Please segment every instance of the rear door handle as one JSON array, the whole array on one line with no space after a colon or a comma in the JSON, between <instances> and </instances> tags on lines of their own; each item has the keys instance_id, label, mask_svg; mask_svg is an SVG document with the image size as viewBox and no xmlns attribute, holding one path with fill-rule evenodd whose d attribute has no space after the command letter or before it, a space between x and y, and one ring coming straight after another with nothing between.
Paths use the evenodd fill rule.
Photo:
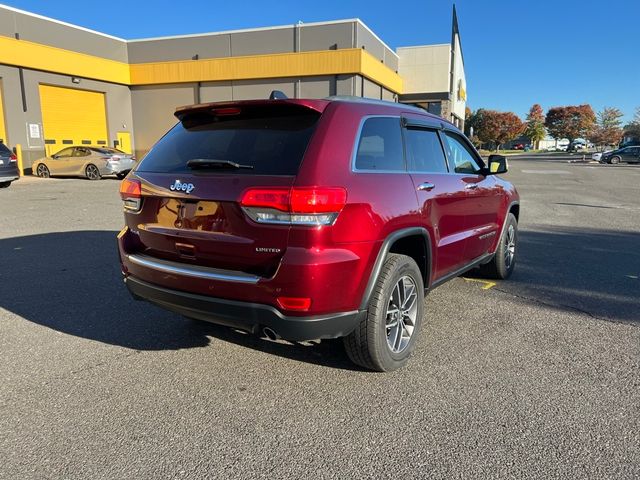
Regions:
<instances>
[{"instance_id":1,"label":"rear door handle","mask_svg":"<svg viewBox=\"0 0 640 480\"><path fill-rule=\"evenodd\" d=\"M470 183L472 184L467 184L465 187L465 189L474 189L478 188L478 185L475 183Z\"/></svg>"},{"instance_id":2,"label":"rear door handle","mask_svg":"<svg viewBox=\"0 0 640 480\"><path fill-rule=\"evenodd\" d=\"M420 184L417 188L418 191L430 191L435 188L435 184L427 182Z\"/></svg>"}]
</instances>

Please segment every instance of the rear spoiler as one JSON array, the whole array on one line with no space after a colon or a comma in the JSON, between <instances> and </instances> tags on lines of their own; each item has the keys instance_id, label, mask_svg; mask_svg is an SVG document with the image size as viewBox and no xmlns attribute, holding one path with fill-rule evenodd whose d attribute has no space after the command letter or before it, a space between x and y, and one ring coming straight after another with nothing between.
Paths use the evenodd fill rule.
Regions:
<instances>
[{"instance_id":1,"label":"rear spoiler","mask_svg":"<svg viewBox=\"0 0 640 480\"><path fill-rule=\"evenodd\" d=\"M243 108L249 108L254 109L262 107L275 107L288 106L293 109L297 107L306 108L322 113L331 101L316 99L281 99L259 100L251 100L228 102L215 102L183 106L176 108L174 115L181 121L186 117L194 113L208 113L217 116L230 116L240 114Z\"/></svg>"}]
</instances>

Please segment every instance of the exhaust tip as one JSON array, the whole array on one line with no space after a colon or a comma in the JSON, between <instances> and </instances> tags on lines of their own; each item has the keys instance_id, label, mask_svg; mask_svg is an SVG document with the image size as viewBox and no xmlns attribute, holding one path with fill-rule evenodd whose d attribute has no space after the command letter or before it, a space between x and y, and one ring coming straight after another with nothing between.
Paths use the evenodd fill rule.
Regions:
<instances>
[{"instance_id":1,"label":"exhaust tip","mask_svg":"<svg viewBox=\"0 0 640 480\"><path fill-rule=\"evenodd\" d=\"M276 333L275 331L268 327L264 327L262 331L263 335L269 339L274 341L279 339L279 337Z\"/></svg>"}]
</instances>

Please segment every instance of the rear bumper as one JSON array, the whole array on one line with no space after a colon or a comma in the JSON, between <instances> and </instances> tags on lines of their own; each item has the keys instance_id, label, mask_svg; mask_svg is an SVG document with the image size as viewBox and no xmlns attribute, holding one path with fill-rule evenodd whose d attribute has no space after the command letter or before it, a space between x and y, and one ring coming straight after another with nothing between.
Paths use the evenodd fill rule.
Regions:
<instances>
[{"instance_id":1,"label":"rear bumper","mask_svg":"<svg viewBox=\"0 0 640 480\"><path fill-rule=\"evenodd\" d=\"M11 182L17 180L19 177L19 173L17 167L14 165L4 165L0 167L0 182L4 183L5 182Z\"/></svg>"},{"instance_id":2,"label":"rear bumper","mask_svg":"<svg viewBox=\"0 0 640 480\"><path fill-rule=\"evenodd\" d=\"M327 315L303 317L286 316L276 309L268 305L222 299L164 288L144 281L130 275L125 278L125 284L135 299L148 301L166 309L185 316L255 333L259 333L267 326L283 339L295 341L336 338L346 336L354 330L366 313L362 311L343 312Z\"/></svg>"}]
</instances>

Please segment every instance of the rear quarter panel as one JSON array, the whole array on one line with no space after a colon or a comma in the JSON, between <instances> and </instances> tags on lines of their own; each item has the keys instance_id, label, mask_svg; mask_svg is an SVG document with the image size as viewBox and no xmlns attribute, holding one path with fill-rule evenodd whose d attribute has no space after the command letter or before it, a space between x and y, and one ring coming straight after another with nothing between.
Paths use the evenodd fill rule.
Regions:
<instances>
[{"instance_id":1,"label":"rear quarter panel","mask_svg":"<svg viewBox=\"0 0 640 480\"><path fill-rule=\"evenodd\" d=\"M347 191L347 204L331 228L308 229L292 228L289 239L289 247L309 248L320 246L343 249L352 252L360 260L352 263L353 271L348 285L344 286L343 294L350 296L359 303L367 284L382 243L392 233L405 228L421 226L417 200L411 177L408 173L377 173L353 172L351 165L362 117L375 115L402 116L399 109L367 104L359 105L336 102L329 105L323 115L308 149L295 182L296 186L312 186L316 185L346 187Z\"/></svg>"}]
</instances>

